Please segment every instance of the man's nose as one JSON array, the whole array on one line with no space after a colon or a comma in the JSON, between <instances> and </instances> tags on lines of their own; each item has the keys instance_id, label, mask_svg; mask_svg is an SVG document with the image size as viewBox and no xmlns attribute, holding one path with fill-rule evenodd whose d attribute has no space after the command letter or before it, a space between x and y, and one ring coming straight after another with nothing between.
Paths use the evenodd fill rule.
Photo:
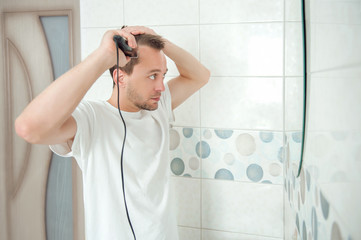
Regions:
<instances>
[{"instance_id":1,"label":"man's nose","mask_svg":"<svg viewBox=\"0 0 361 240\"><path fill-rule=\"evenodd\" d=\"M165 87L164 82L162 79L160 82L159 80L156 86L156 89L155 89L158 93L158 91L161 92L165 91Z\"/></svg>"}]
</instances>

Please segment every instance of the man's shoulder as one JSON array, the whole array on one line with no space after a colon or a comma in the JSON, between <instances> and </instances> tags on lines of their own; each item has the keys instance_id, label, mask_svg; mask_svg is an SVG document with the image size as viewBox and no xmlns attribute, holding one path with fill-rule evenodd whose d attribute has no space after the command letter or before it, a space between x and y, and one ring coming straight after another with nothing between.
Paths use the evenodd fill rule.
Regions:
<instances>
[{"instance_id":1,"label":"man's shoulder","mask_svg":"<svg viewBox=\"0 0 361 240\"><path fill-rule=\"evenodd\" d=\"M77 109L86 110L84 111L95 110L101 110L106 108L106 101L100 100L82 100L77 107Z\"/></svg>"}]
</instances>

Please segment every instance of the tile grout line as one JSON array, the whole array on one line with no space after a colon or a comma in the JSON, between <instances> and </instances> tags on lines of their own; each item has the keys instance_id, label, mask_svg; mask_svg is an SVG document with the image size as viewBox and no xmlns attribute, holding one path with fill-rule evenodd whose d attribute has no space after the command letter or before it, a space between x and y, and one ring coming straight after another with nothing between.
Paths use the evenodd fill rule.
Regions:
<instances>
[{"instance_id":1,"label":"tile grout line","mask_svg":"<svg viewBox=\"0 0 361 240\"><path fill-rule=\"evenodd\" d=\"M202 205L203 200L202 187L203 183L202 176L202 171L203 167L202 160L202 154L201 154L200 158L200 188L199 186L200 192L200 204L199 202L200 210L200 240L204 239L203 238L203 210ZM199 61L202 62L201 55L201 35L200 30L201 32L200 21L201 10L200 7L200 0L198 0L198 49L198 53ZM201 131L202 123L201 98L201 88L199 91L199 127L200 131L199 132L200 134L199 139L201 143L202 140L202 136ZM201 152L202 153L202 144L200 144L200 154Z\"/></svg>"},{"instance_id":2,"label":"tile grout line","mask_svg":"<svg viewBox=\"0 0 361 240\"><path fill-rule=\"evenodd\" d=\"M285 173L284 175L285 169L285 164L284 166L285 160L285 143L286 145L285 138L285 132L286 116L285 118L286 112L286 92L285 94L286 84L285 78L286 74L286 0L284 0L283 3L283 155L282 153L283 161L283 165L282 169L283 169L282 173L283 177L282 186L285 180ZM282 194L283 218L283 239L285 239L285 220L286 216L285 211L285 197L284 199L285 194L285 190L283 186L282 187Z\"/></svg>"}]
</instances>

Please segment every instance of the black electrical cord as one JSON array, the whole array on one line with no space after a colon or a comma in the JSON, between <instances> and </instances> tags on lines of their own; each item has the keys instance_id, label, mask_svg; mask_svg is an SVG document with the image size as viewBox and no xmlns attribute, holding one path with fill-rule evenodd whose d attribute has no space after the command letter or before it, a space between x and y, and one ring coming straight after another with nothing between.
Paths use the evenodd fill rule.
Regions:
<instances>
[{"instance_id":1,"label":"black electrical cord","mask_svg":"<svg viewBox=\"0 0 361 240\"><path fill-rule=\"evenodd\" d=\"M303 117L302 133L301 152L300 161L297 176L298 178L300 175L304 159L305 145L306 130L307 112L307 83L308 79L307 72L308 72L307 65L307 37L306 32L307 34L306 21L306 5L305 0L301 0L302 21L302 27L303 47L303 65L304 85L304 91L303 108L304 112Z\"/></svg>"},{"instance_id":2,"label":"black electrical cord","mask_svg":"<svg viewBox=\"0 0 361 240\"><path fill-rule=\"evenodd\" d=\"M120 110L119 101L119 47L117 43L116 42L117 61L117 80L116 78L117 86L117 105L119 113L120 116L124 126L124 137L122 146L120 164L121 172L122 186L124 203L128 221L130 227L134 238L134 240L136 240L136 236L130 218L127 205L125 191L124 177L123 164L123 155L126 138L126 124L124 119Z\"/></svg>"}]
</instances>

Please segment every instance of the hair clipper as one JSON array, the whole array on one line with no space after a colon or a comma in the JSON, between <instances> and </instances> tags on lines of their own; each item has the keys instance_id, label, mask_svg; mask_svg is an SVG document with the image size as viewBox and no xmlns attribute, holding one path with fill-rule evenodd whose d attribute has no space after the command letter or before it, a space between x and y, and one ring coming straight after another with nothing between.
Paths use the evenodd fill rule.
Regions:
<instances>
[{"instance_id":1,"label":"hair clipper","mask_svg":"<svg viewBox=\"0 0 361 240\"><path fill-rule=\"evenodd\" d=\"M137 58L138 56L136 49L131 48L127 43L126 39L125 39L119 35L114 35L113 39L116 44L121 50L124 54L124 55L129 57L132 58Z\"/></svg>"}]
</instances>

